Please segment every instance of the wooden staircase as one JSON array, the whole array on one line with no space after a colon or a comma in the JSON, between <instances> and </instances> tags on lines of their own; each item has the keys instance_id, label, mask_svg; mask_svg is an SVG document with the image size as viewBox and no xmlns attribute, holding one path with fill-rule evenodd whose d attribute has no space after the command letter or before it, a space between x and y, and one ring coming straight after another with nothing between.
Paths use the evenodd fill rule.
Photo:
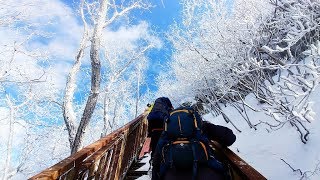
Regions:
<instances>
[{"instance_id":1,"label":"wooden staircase","mask_svg":"<svg viewBox=\"0 0 320 180\"><path fill-rule=\"evenodd\" d=\"M148 152L148 142L148 138L146 138L147 128L146 114L142 114L124 126L97 141L51 167L28 179L31 180L50 180L61 179L59 180L80 179L123 180L123 179L132 180L148 174L148 169L140 168L148 163L144 158L138 158L143 156L144 152ZM222 147L217 142L211 142L210 146L214 149L221 161L229 164L233 180L265 180L267 179L228 148Z\"/></svg>"}]
</instances>

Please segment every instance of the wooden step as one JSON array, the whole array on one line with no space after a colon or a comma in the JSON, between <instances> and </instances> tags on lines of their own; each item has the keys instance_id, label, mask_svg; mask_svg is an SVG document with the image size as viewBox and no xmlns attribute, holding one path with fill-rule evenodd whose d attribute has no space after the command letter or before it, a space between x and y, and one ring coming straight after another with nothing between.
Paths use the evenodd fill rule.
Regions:
<instances>
[{"instance_id":1,"label":"wooden step","mask_svg":"<svg viewBox=\"0 0 320 180\"><path fill-rule=\"evenodd\" d=\"M148 171L133 171L129 170L129 171L124 179L125 180L132 180L137 179L142 176L144 175L148 175Z\"/></svg>"},{"instance_id":2,"label":"wooden step","mask_svg":"<svg viewBox=\"0 0 320 180\"><path fill-rule=\"evenodd\" d=\"M137 162L133 164L132 165L130 168L130 170L136 170L145 165L147 163Z\"/></svg>"}]
</instances>

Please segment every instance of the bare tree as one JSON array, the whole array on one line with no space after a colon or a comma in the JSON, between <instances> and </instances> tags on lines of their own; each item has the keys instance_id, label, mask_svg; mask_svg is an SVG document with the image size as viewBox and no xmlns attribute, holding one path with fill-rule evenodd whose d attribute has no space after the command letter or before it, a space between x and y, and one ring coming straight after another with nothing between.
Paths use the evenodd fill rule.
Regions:
<instances>
[{"instance_id":1,"label":"bare tree","mask_svg":"<svg viewBox=\"0 0 320 180\"><path fill-rule=\"evenodd\" d=\"M107 84L104 90L104 119L104 126L102 136L107 135L108 131L114 129L110 127L113 126L113 122L110 122L111 118L114 120L115 119L114 115L114 110L111 115L108 111L111 107L111 101L118 102L117 97L121 97L124 95L119 94L119 90L114 91L112 90L116 83L123 83L122 87L126 87L126 93L139 96L140 95L135 92L129 90L133 88L132 85L134 83L134 79L127 80L127 84L123 78L121 78L125 75L136 77L135 71L139 71L134 68L134 66L142 67L144 63L145 65L147 60L144 56L145 52L154 47L153 42L147 42L147 45L144 47L138 47L133 49L131 53L127 53L120 55L117 53L112 55L110 54L106 56L107 58L110 69L110 74L105 74L108 78ZM139 92L140 83L139 81L137 87ZM138 108L136 103L136 110ZM144 65L144 70L146 66ZM138 74L138 79L140 78ZM139 69L142 71L143 69Z\"/></svg>"},{"instance_id":2,"label":"bare tree","mask_svg":"<svg viewBox=\"0 0 320 180\"><path fill-rule=\"evenodd\" d=\"M38 148L29 143L30 138L25 133L32 128L28 120L24 117L31 116L36 117L38 113L36 110L28 107L37 107L38 100L43 98L43 102L48 97L45 90L43 93L39 93L39 85L42 84L49 83L46 79L47 70L46 69L36 65L38 58L46 58L42 52L38 51L27 50L25 47L28 42L33 38L38 37L36 33L29 33L28 30L24 31L18 27L16 30L20 30L27 34L27 36L23 38L12 38L15 39L12 43L5 38L1 44L0 63L0 109L4 111L1 117L0 124L1 128L7 128L0 130L7 132L8 136L1 139L6 142L0 144L5 155L0 158L4 160L4 164L0 164L1 178L5 180L11 178L17 174L21 173L26 169L28 158L24 153L31 149ZM13 7L14 11L9 11L1 12L0 24L1 28L8 30L15 26L17 22L21 24L23 20L27 23L34 17L26 16L25 12L19 13L19 5ZM21 137L25 137L27 143L21 144L17 143ZM0 6L1 9L10 5L5 3ZM14 157L16 153L21 158L17 161ZM38 123L34 120L35 124L40 125L45 123ZM18 32L16 36L21 36ZM36 27L32 24L28 24L31 26ZM8 116L5 115L7 110ZM28 150L24 148L28 146Z\"/></svg>"},{"instance_id":3,"label":"bare tree","mask_svg":"<svg viewBox=\"0 0 320 180\"><path fill-rule=\"evenodd\" d=\"M114 1L103 1L91 3L83 0L80 5L80 12L84 26L84 33L76 59L73 67L69 74L65 94L63 110L64 112L64 119L68 130L71 153L75 153L81 148L83 141L83 137L91 118L97 103L100 91L101 71L101 62L100 57L101 47L101 43L103 35L103 30L110 25L120 17L125 16L133 9L146 8L149 6L141 1L131 1L125 4L122 2L120 4ZM78 126L75 125L75 121L76 117L73 108L72 100L73 101L76 79L84 52L85 50L88 38L91 40L90 49L91 73L91 89L83 112ZM93 27L92 34L88 36L88 27L85 12L91 17L90 22L93 22Z\"/></svg>"},{"instance_id":4,"label":"bare tree","mask_svg":"<svg viewBox=\"0 0 320 180\"><path fill-rule=\"evenodd\" d=\"M76 134L76 128L75 124L76 120L76 116L73 105L73 98L76 87L76 78L79 71L81 65L81 61L83 57L85 49L86 48L88 39L89 39L88 28L85 18L84 11L84 7L85 3L84 0L82 0L80 4L80 11L81 17L83 24L83 35L80 43L80 47L75 58L75 61L72 68L69 73L67 80L66 87L63 104L62 109L63 107L63 114L66 126L68 130L69 135L70 149L72 149L74 141Z\"/></svg>"}]
</instances>

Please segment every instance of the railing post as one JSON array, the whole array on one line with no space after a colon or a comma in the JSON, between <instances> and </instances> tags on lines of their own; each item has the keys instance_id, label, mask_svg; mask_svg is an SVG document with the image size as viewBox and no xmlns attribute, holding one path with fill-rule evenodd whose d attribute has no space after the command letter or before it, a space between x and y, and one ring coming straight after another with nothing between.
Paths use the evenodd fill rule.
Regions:
<instances>
[{"instance_id":1,"label":"railing post","mask_svg":"<svg viewBox=\"0 0 320 180\"><path fill-rule=\"evenodd\" d=\"M107 151L105 155L101 158L99 164L98 169L95 174L95 179L103 179L105 176L105 172L107 172L108 164L108 162L110 158L108 158L111 153L110 151L111 150Z\"/></svg>"},{"instance_id":2,"label":"railing post","mask_svg":"<svg viewBox=\"0 0 320 180\"><path fill-rule=\"evenodd\" d=\"M139 154L138 153L140 152L138 152L140 148L139 147L141 143L141 137L142 139L141 134L141 132L143 129L142 130L143 126L143 119L139 124L139 126L135 135L136 135L135 137L134 152L132 152L136 155L134 161L136 161Z\"/></svg>"},{"instance_id":3,"label":"railing post","mask_svg":"<svg viewBox=\"0 0 320 180\"><path fill-rule=\"evenodd\" d=\"M125 149L124 146L125 148L127 136L129 130L125 130L123 134L120 152L118 160L118 161L117 165L118 164L116 169L114 179L117 180L119 179L120 175L121 172L120 172L122 164L123 157Z\"/></svg>"},{"instance_id":4,"label":"railing post","mask_svg":"<svg viewBox=\"0 0 320 180\"><path fill-rule=\"evenodd\" d=\"M119 145L120 141L119 143L120 139L119 142L118 140L114 147L112 155L110 162L110 166L107 173L107 177L106 180L110 180L112 176L113 178L115 174L115 170L114 169L116 168L114 168L116 164L116 160L119 156L120 151L121 147L121 145Z\"/></svg>"}]
</instances>

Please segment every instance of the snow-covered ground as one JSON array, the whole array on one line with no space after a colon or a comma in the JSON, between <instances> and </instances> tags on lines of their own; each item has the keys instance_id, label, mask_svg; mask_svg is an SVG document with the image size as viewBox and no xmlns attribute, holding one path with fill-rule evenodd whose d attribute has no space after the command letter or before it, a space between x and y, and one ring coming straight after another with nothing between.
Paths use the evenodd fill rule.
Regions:
<instances>
[{"instance_id":1,"label":"snow-covered ground","mask_svg":"<svg viewBox=\"0 0 320 180\"><path fill-rule=\"evenodd\" d=\"M237 140L230 148L248 163L255 168L268 179L272 180L297 179L305 179L320 180L320 106L320 88L318 87L310 98L314 103L314 110L316 114L313 122L306 124L310 131L309 139L306 145L300 141L299 134L295 128L288 124L276 131L269 130L271 129L262 124L257 126L257 130L250 128L238 112L232 107L225 107L223 110L242 132L240 133L235 130L230 123L227 124L224 120L221 115L214 118L209 114L203 117L215 124L226 126L232 129L237 136ZM266 120L271 118L262 112L248 111L248 117L254 122L259 122L259 120ZM250 95L245 100L254 107L258 107L260 105L254 97ZM289 165L295 170L300 169L301 173L298 171L293 172ZM287 165L284 161L288 163Z\"/></svg>"}]
</instances>

